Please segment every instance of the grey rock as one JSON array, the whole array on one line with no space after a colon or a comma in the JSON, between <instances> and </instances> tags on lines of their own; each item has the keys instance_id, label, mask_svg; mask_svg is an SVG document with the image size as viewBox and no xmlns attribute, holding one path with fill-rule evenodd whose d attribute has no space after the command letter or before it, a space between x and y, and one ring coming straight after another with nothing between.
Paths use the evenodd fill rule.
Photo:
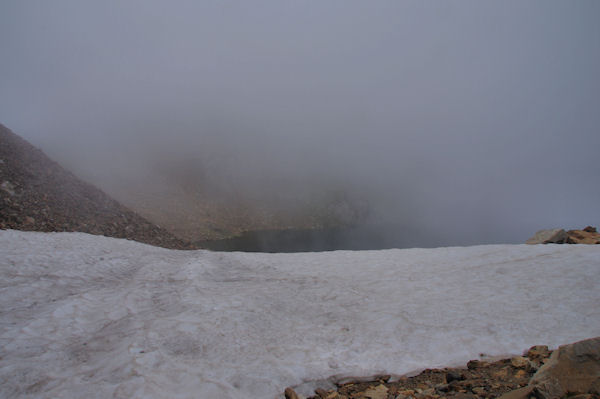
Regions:
<instances>
[{"instance_id":1,"label":"grey rock","mask_svg":"<svg viewBox=\"0 0 600 399\"><path fill-rule=\"evenodd\" d=\"M563 229L550 229L548 230L541 230L535 233L535 235L527 240L525 244L545 244L552 243L561 244L565 243L568 237L567 232Z\"/></svg>"}]
</instances>

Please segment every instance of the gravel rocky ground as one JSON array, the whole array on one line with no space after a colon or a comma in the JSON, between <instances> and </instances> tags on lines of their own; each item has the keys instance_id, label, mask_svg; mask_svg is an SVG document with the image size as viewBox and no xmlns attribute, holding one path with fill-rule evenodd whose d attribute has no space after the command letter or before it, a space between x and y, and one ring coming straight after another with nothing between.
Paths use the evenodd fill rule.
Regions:
<instances>
[{"instance_id":1,"label":"gravel rocky ground","mask_svg":"<svg viewBox=\"0 0 600 399\"><path fill-rule=\"evenodd\" d=\"M76 231L119 238L124 238L162 247L177 249L188 249L192 246L156 225L149 222L129 209L123 206L95 187L82 181L50 159L41 151L0 124L0 229L12 229L49 232L62 231Z\"/></svg>"},{"instance_id":2,"label":"gravel rocky ground","mask_svg":"<svg viewBox=\"0 0 600 399\"><path fill-rule=\"evenodd\" d=\"M392 382L389 375L375 378L371 381L340 381L336 390L317 389L314 395L308 399L441 399L445 398L464 399L496 398L507 399L552 399L557 398L600 399L600 338L595 338L560 347L554 353L545 346L534 346L520 356L493 361L472 360L463 368L428 369L413 377L402 377ZM292 388L287 388L285 392L286 399L302 399Z\"/></svg>"}]
</instances>

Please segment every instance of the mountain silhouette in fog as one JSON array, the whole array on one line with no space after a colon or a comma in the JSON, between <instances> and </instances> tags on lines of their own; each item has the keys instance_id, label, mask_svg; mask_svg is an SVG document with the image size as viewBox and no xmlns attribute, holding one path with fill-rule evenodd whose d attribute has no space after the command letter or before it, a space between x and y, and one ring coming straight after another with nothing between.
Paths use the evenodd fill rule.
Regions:
<instances>
[{"instance_id":1,"label":"mountain silhouette in fog","mask_svg":"<svg viewBox=\"0 0 600 399\"><path fill-rule=\"evenodd\" d=\"M174 236L163 228L151 223L113 199L97 188L81 180L52 160L41 151L4 126L0 124L0 228L49 232L81 232L118 238L124 238L154 245L170 248L189 248L188 244Z\"/></svg>"}]
</instances>

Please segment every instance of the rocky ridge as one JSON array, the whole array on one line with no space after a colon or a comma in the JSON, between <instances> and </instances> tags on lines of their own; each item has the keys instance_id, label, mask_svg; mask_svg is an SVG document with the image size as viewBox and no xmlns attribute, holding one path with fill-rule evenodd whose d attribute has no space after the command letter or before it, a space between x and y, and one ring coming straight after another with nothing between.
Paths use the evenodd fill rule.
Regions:
<instances>
[{"instance_id":1,"label":"rocky ridge","mask_svg":"<svg viewBox=\"0 0 600 399\"><path fill-rule=\"evenodd\" d=\"M343 380L336 383L337 389L331 390L317 389L310 399L484 399L498 398L503 399L556 399L561 398L584 399L600 399L600 337L562 346L551 352L547 346L533 346L522 355L498 360L472 360L463 368L428 369L413 377L402 377L392 382L390 375L376 377L369 381L353 380ZM285 390L285 399L304 399L290 387Z\"/></svg>"},{"instance_id":2,"label":"rocky ridge","mask_svg":"<svg viewBox=\"0 0 600 399\"><path fill-rule=\"evenodd\" d=\"M122 205L91 184L85 183L53 161L42 152L4 126L0 124L0 229L12 229L48 232L81 232L118 238L123 238L163 247L177 249L189 249L191 245L152 223Z\"/></svg>"},{"instance_id":3,"label":"rocky ridge","mask_svg":"<svg viewBox=\"0 0 600 399\"><path fill-rule=\"evenodd\" d=\"M588 226L581 230L572 230L566 231L560 228L554 229L541 230L535 233L535 235L530 238L525 242L529 244L600 244L600 233L598 233L596 227Z\"/></svg>"}]
</instances>

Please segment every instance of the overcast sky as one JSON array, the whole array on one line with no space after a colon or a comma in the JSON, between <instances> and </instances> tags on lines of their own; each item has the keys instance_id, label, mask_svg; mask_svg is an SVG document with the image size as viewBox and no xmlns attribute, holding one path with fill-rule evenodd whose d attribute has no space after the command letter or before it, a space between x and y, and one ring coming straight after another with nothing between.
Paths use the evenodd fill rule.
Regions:
<instances>
[{"instance_id":1,"label":"overcast sky","mask_svg":"<svg viewBox=\"0 0 600 399\"><path fill-rule=\"evenodd\" d=\"M312 191L311 184L341 184L368 198L377 212L410 228L418 225L482 242L521 242L537 229L553 227L581 228L588 224L600 224L600 2L596 1L284 1L4 1L0 5L0 121L82 176L95 181L136 179L171 161L196 162L219 178L244 186L275 180L281 189Z\"/></svg>"}]
</instances>

